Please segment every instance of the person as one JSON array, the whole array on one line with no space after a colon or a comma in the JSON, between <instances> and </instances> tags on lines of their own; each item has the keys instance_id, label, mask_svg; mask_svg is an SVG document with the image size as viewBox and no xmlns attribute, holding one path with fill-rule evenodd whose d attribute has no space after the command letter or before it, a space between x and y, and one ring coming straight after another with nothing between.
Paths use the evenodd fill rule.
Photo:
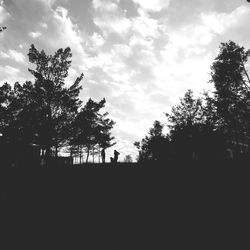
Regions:
<instances>
[{"instance_id":1,"label":"person","mask_svg":"<svg viewBox=\"0 0 250 250\"><path fill-rule=\"evenodd\" d=\"M120 153L118 151L114 150L114 163L117 163L118 161L118 157Z\"/></svg>"},{"instance_id":2,"label":"person","mask_svg":"<svg viewBox=\"0 0 250 250\"><path fill-rule=\"evenodd\" d=\"M105 163L105 150L104 147L101 151L102 163Z\"/></svg>"}]
</instances>

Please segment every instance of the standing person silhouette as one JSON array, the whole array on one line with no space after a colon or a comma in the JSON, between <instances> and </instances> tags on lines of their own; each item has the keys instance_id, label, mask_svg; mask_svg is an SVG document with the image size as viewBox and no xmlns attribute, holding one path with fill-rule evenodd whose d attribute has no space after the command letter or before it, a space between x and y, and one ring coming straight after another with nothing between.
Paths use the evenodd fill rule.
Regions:
<instances>
[{"instance_id":1,"label":"standing person silhouette","mask_svg":"<svg viewBox=\"0 0 250 250\"><path fill-rule=\"evenodd\" d=\"M102 162L103 163L105 163L105 149L103 148L101 152Z\"/></svg>"},{"instance_id":2,"label":"standing person silhouette","mask_svg":"<svg viewBox=\"0 0 250 250\"><path fill-rule=\"evenodd\" d=\"M118 151L114 150L114 163L117 163L118 161L118 157L120 153Z\"/></svg>"}]
</instances>

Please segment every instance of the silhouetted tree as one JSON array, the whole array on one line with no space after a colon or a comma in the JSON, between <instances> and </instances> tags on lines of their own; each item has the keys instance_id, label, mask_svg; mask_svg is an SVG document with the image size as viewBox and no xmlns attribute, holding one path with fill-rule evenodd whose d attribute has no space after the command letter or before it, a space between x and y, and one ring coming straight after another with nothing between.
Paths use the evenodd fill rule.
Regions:
<instances>
[{"instance_id":1,"label":"silhouetted tree","mask_svg":"<svg viewBox=\"0 0 250 250\"><path fill-rule=\"evenodd\" d=\"M30 62L36 65L35 69L28 69L35 78L34 89L35 101L38 105L37 111L39 115L37 122L37 125L39 129L38 134L38 140L40 145L45 148L47 156L51 154L51 149L54 148L56 157L58 152L59 147L63 146L69 136L70 126L72 121L75 117L81 104L79 97L79 93L81 89L80 83L83 77L82 73L69 88L65 87L65 79L68 75L68 72L71 62L70 60L72 56L70 48L60 49L53 55L46 55L44 51L39 52L32 44L28 54Z\"/></svg>"},{"instance_id":2,"label":"silhouetted tree","mask_svg":"<svg viewBox=\"0 0 250 250\"><path fill-rule=\"evenodd\" d=\"M180 99L180 104L173 107L171 113L166 115L169 123L168 126L170 130L170 137L172 145L176 154L182 155L183 158L191 159L193 154L194 156L197 152L197 135L200 128L200 124L202 124L203 117L202 112L202 101L200 98L194 99L192 90L189 90L185 93L184 97Z\"/></svg>"},{"instance_id":3,"label":"silhouetted tree","mask_svg":"<svg viewBox=\"0 0 250 250\"><path fill-rule=\"evenodd\" d=\"M172 108L172 112L166 115L168 119L168 126L170 130L169 137L171 144L171 150L177 157L180 156L184 160L194 160L211 158L211 154L218 159L217 155L223 150L222 147L223 141L219 131L217 128L217 118L216 111L212 96L211 98L207 92L202 97L194 98L192 90L188 90L185 94L183 98L180 99L180 103Z\"/></svg>"},{"instance_id":4,"label":"silhouetted tree","mask_svg":"<svg viewBox=\"0 0 250 250\"><path fill-rule=\"evenodd\" d=\"M101 153L101 149L105 149L104 150L115 145L117 143L112 140L116 139L112 136L111 131L115 123L114 121L108 118L109 113L107 112L106 112L102 114L99 113L99 115L96 130L96 134L97 148L99 159L100 162Z\"/></svg>"},{"instance_id":5,"label":"silhouetted tree","mask_svg":"<svg viewBox=\"0 0 250 250\"><path fill-rule=\"evenodd\" d=\"M133 161L131 155L126 155L124 159L124 162L127 163L132 163Z\"/></svg>"},{"instance_id":6,"label":"silhouetted tree","mask_svg":"<svg viewBox=\"0 0 250 250\"><path fill-rule=\"evenodd\" d=\"M21 157L25 158L26 153L28 153L29 148L31 149L32 144L36 143L37 129L35 122L38 114L35 111L37 110L37 106L33 99L34 87L31 82L25 82L22 87L19 83L15 83L13 89L9 84L5 83L0 89L1 101L1 110L0 121L1 119L0 129L4 139L7 149L9 146L9 152L12 156L11 159L20 162L22 161Z\"/></svg>"},{"instance_id":7,"label":"silhouetted tree","mask_svg":"<svg viewBox=\"0 0 250 250\"><path fill-rule=\"evenodd\" d=\"M72 145L80 145L86 148L87 154L86 158L86 162L88 162L91 151L95 155L97 150L98 155L100 152L100 147L105 148L115 145L111 141L115 138L111 136L110 130L113 128L114 123L111 119L107 118L108 113L100 113L100 110L105 107L106 100L104 99L99 102L96 102L91 99L89 99L85 106L81 110L77 116L74 123L74 134L70 143Z\"/></svg>"},{"instance_id":8,"label":"silhouetted tree","mask_svg":"<svg viewBox=\"0 0 250 250\"><path fill-rule=\"evenodd\" d=\"M246 69L246 65L248 58L250 55L250 50L246 50L235 43L231 41L221 44L219 53L214 62L211 68L212 72L211 73L212 78L211 82L213 83L215 88L214 97L214 101L217 111L220 127L227 138L228 145L231 147L236 154L240 153L245 145L245 149L249 145L250 133L250 85L249 87L250 81L249 76Z\"/></svg>"},{"instance_id":9,"label":"silhouetted tree","mask_svg":"<svg viewBox=\"0 0 250 250\"><path fill-rule=\"evenodd\" d=\"M5 142L13 153L19 156L11 157L19 161L18 157L24 155L23 151L32 145L36 145L45 150L47 156L50 156L53 148L57 157L58 148L63 145L69 138L70 126L76 115L81 104L81 102L78 96L81 88L80 83L84 75L82 75L76 79L75 83L69 87L65 87L64 81L68 74L68 70L70 66L71 53L69 48L64 49L60 49L53 55L46 55L44 51L39 52L32 44L28 54L30 62L36 65L35 70L29 69L35 78L35 82L26 82L22 85L16 82L13 88L7 83L0 87L0 131Z\"/></svg>"},{"instance_id":10,"label":"silhouetted tree","mask_svg":"<svg viewBox=\"0 0 250 250\"><path fill-rule=\"evenodd\" d=\"M139 151L139 160L159 159L161 155L169 153L175 155L175 159L189 160L193 159L210 160L214 160L225 159L227 152L232 152L237 155L249 155L250 137L250 79L246 67L247 61L250 54L250 50L246 50L230 40L227 44L222 42L219 53L211 67L212 84L214 84L215 90L212 95L206 92L200 98L194 98L192 90L188 90L178 105L174 106L169 114L166 114L168 121L169 134L161 137L162 127L155 122L154 127L146 137L140 142L135 142L134 145ZM154 138L163 138L161 147L159 141ZM163 147L165 148L160 155L156 156Z\"/></svg>"},{"instance_id":11,"label":"silhouetted tree","mask_svg":"<svg viewBox=\"0 0 250 250\"><path fill-rule=\"evenodd\" d=\"M149 131L148 135L147 135L143 138L141 142L135 142L134 144L137 148L139 151L139 157L138 161L153 161L157 160L159 161L163 159L165 155L164 156L164 151L166 148L167 139L166 138L163 134L163 126L160 121L155 121L152 128Z\"/></svg>"},{"instance_id":12,"label":"silhouetted tree","mask_svg":"<svg viewBox=\"0 0 250 250\"><path fill-rule=\"evenodd\" d=\"M195 99L193 96L193 91L189 89L185 94L183 98L180 99L180 104L177 105L173 107L171 113L169 114L167 113L166 115L168 119L169 123L168 127L172 130L182 129L182 128L196 124L201 122L203 118L202 111L203 111L202 106L202 100L199 98Z\"/></svg>"}]
</instances>

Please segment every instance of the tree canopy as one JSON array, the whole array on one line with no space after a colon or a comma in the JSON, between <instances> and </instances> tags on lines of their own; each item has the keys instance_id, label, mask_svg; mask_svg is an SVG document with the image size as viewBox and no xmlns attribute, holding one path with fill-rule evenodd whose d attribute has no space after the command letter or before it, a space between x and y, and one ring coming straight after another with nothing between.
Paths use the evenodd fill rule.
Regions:
<instances>
[{"instance_id":1,"label":"tree canopy","mask_svg":"<svg viewBox=\"0 0 250 250\"><path fill-rule=\"evenodd\" d=\"M220 45L219 52L211 66L211 78L210 82L214 87L214 93L204 92L200 97L194 98L193 90L187 90L180 102L172 108L171 112L166 114L167 122L168 134L161 136L165 142L165 149L162 154L166 158L171 155L177 159L179 155L183 159L189 160L206 159L224 159L227 157L226 152L231 151L235 158L250 157L250 150L249 152L250 141L250 80L247 69L247 63L250 55L250 51L231 41L229 41ZM155 150L150 146L154 137L150 134L140 141L133 144L139 149L139 159L150 160ZM158 141L156 149L162 149Z\"/></svg>"},{"instance_id":2,"label":"tree canopy","mask_svg":"<svg viewBox=\"0 0 250 250\"><path fill-rule=\"evenodd\" d=\"M88 162L90 151L92 148L93 152L97 146L99 151L101 147L105 149L114 145L113 141L114 139L110 132L114 125L114 121L108 118L108 112L101 113L100 111L105 107L106 100L104 99L99 102L95 102L90 98L85 105L78 114L74 122L73 127L73 134L72 139L70 143L73 147L78 147L81 151L84 147L87 152L86 162Z\"/></svg>"},{"instance_id":3,"label":"tree canopy","mask_svg":"<svg viewBox=\"0 0 250 250\"><path fill-rule=\"evenodd\" d=\"M98 145L104 149L113 145L111 131L115 122L108 118L108 112L98 112L105 106L106 100L104 99L97 103L90 98L84 107L82 107L82 101L79 96L82 87L81 82L83 78L83 74L77 77L73 84L68 87L65 83L71 63L72 52L70 48L60 49L56 51L53 55L47 55L44 50L39 51L34 45L31 45L28 55L29 62L33 64L33 68L28 69L30 73L34 76L34 81L27 81L23 84L16 82L13 87L7 83L3 84L0 88L0 132L2 136L1 140L10 147L13 152L17 152L21 148L26 148L32 145L36 145L42 151L42 155L47 157L47 159L53 156L57 157L60 148L71 146L86 146L89 151L91 147Z\"/></svg>"}]
</instances>

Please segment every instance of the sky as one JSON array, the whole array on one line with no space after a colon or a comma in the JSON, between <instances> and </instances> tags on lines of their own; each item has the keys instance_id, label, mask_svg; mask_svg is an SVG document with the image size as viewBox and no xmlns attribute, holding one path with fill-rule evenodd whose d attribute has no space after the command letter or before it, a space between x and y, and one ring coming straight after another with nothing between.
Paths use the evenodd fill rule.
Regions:
<instances>
[{"instance_id":1,"label":"sky","mask_svg":"<svg viewBox=\"0 0 250 250\"><path fill-rule=\"evenodd\" d=\"M66 83L69 87L80 74L84 72L83 87L80 97L85 104L89 97L96 101L106 98L106 109L116 123L112 132L116 139L117 144L106 152L108 156L112 155L114 148L119 151L121 161L128 153L135 159L137 151L133 145L134 141L139 141L145 136L155 120L160 120L164 125L167 121L164 113L169 112L172 106L177 104L188 88L192 89L197 96L205 90L212 90L212 84L208 83L210 79L210 67L218 52L220 43L231 40L248 49L250 48L250 3L244 0L72 0L0 0L0 26L7 26L7 30L0 33L0 86L5 82L13 84L17 81L21 83L33 79L27 68L33 67L28 61L27 53L32 43L39 50L44 49L46 53L52 54L59 48L71 47L73 55L72 63Z\"/></svg>"}]
</instances>

